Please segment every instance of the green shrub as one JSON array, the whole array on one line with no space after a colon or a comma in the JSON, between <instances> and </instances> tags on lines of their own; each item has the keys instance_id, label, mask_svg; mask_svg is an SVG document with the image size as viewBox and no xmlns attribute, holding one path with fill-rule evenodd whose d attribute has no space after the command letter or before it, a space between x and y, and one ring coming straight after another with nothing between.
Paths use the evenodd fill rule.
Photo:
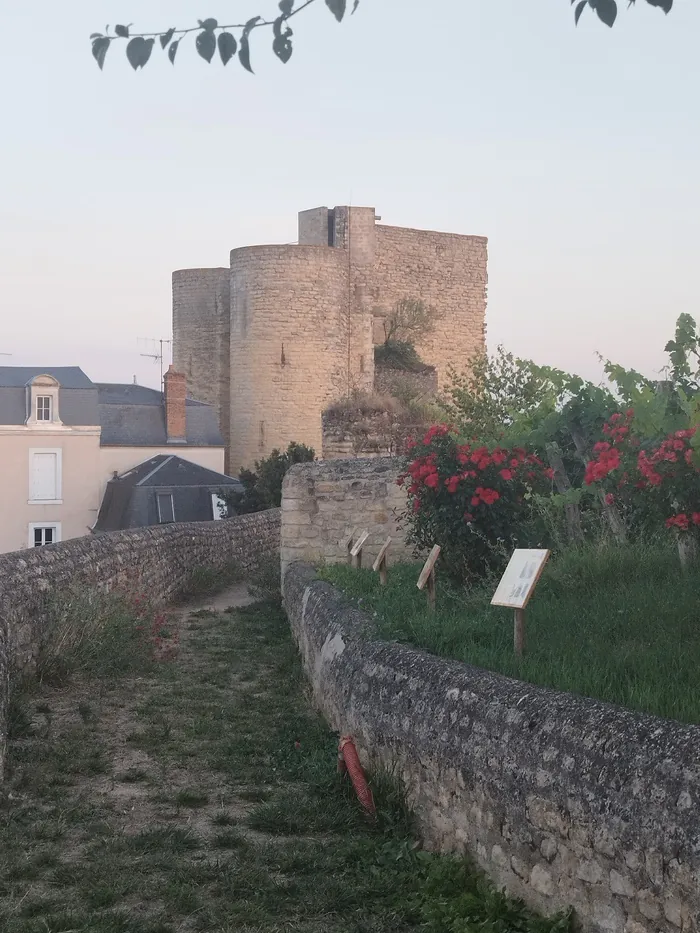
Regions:
<instances>
[{"instance_id":1,"label":"green shrub","mask_svg":"<svg viewBox=\"0 0 700 933\"><path fill-rule=\"evenodd\" d=\"M287 471L294 463L310 462L315 459L315 449L292 441L284 453L275 448L269 456L255 463L255 471L241 470L239 478L244 487L244 493L222 490L219 494L227 503L230 514L246 514L273 508L278 508L281 504L282 482Z\"/></svg>"}]
</instances>

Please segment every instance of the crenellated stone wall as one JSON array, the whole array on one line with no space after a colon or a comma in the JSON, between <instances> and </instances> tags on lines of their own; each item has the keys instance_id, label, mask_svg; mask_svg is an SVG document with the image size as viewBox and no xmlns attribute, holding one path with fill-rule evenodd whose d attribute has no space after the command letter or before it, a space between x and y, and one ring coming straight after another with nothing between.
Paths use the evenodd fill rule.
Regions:
<instances>
[{"instance_id":1,"label":"crenellated stone wall","mask_svg":"<svg viewBox=\"0 0 700 933\"><path fill-rule=\"evenodd\" d=\"M220 570L234 563L243 573L255 569L264 557L279 555L281 510L275 509L214 522L178 523L76 538L64 543L0 555L0 781L2 777L6 737L6 720L10 670L30 667L41 640L44 621L43 608L47 594L57 595L77 586L110 590L137 585L157 601L173 600L187 585L194 569Z\"/></svg>"},{"instance_id":2,"label":"crenellated stone wall","mask_svg":"<svg viewBox=\"0 0 700 933\"><path fill-rule=\"evenodd\" d=\"M468 852L498 886L548 915L573 906L584 933L699 933L700 925L700 727L666 721L574 695L560 693L371 638L371 621L302 562L287 565L283 587L284 602L317 704L333 728L354 737L364 762L392 766L403 780L428 847Z\"/></svg>"}]
</instances>

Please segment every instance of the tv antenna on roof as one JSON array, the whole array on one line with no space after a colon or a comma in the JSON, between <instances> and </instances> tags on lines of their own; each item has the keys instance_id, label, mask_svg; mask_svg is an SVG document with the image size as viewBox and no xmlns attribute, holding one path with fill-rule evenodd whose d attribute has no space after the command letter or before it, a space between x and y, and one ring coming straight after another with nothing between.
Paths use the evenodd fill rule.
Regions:
<instances>
[{"instance_id":1,"label":"tv antenna on roof","mask_svg":"<svg viewBox=\"0 0 700 933\"><path fill-rule=\"evenodd\" d=\"M170 357L170 349L172 345L172 340L166 339L157 339L137 338L140 343L154 352L143 352L139 355L152 359L160 364L160 386L162 392L163 386L164 354L164 347L167 346L168 350L168 357Z\"/></svg>"}]
</instances>

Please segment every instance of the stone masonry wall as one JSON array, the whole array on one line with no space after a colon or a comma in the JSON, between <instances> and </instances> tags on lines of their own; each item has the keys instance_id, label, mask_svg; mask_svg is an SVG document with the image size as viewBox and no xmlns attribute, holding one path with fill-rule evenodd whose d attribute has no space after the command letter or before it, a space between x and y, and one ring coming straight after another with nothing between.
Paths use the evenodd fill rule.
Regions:
<instances>
[{"instance_id":1,"label":"stone masonry wall","mask_svg":"<svg viewBox=\"0 0 700 933\"><path fill-rule=\"evenodd\" d=\"M172 276L173 328L173 361L176 371L186 374L188 396L212 405L216 412L225 445L225 470L229 471L228 457L230 446L230 270L226 268L190 269L175 271Z\"/></svg>"},{"instance_id":2,"label":"stone masonry wall","mask_svg":"<svg viewBox=\"0 0 700 933\"><path fill-rule=\"evenodd\" d=\"M365 529L370 532L363 553L364 566L370 566L388 535L392 537L389 561L410 558L411 550L405 539L405 532L400 525L400 517L405 508L407 493L395 483L400 467L400 461L392 457L379 457L370 459L321 461L294 465L285 475L282 494L281 560L283 569L294 560L340 562L347 560L347 552L343 547L343 539L354 530L358 535Z\"/></svg>"},{"instance_id":3,"label":"stone masonry wall","mask_svg":"<svg viewBox=\"0 0 700 933\"><path fill-rule=\"evenodd\" d=\"M351 395L355 391L372 392L374 381L374 343L377 320L401 298L421 298L441 313L434 333L418 348L424 360L436 367L438 383L443 386L449 365L463 370L473 355L484 348L487 270L487 238L377 225L374 207L316 208L299 214L299 244L245 247L231 251L229 286L223 269L182 270L173 274L174 365L186 373L192 396L215 404L227 447L226 471L235 472L294 440L321 448L321 412L332 402Z\"/></svg>"},{"instance_id":4,"label":"stone masonry wall","mask_svg":"<svg viewBox=\"0 0 700 933\"><path fill-rule=\"evenodd\" d=\"M319 454L321 449L321 412L332 401L348 394L348 266L341 252L327 247L290 245L236 249L231 253L231 467L234 472L269 454L276 447L284 450L292 440L312 446Z\"/></svg>"},{"instance_id":5,"label":"stone masonry wall","mask_svg":"<svg viewBox=\"0 0 700 933\"><path fill-rule=\"evenodd\" d=\"M370 640L371 621L326 583L317 580L310 566L298 562L287 567L283 585L284 601L318 705L334 729L354 736L365 762L395 767L404 781L428 847L469 852L496 884L548 915L573 905L584 933L696 933L700 928L700 729L647 716L577 696L559 693L397 645Z\"/></svg>"},{"instance_id":6,"label":"stone masonry wall","mask_svg":"<svg viewBox=\"0 0 700 933\"><path fill-rule=\"evenodd\" d=\"M485 237L460 235L388 226L377 224L376 229L376 252L368 284L374 305L386 312L401 298L417 298L434 307L440 314L434 333L417 346L421 359L437 368L439 387L444 387L450 365L460 372L466 368L471 358L485 347L485 318L487 287L487 241Z\"/></svg>"},{"instance_id":7,"label":"stone masonry wall","mask_svg":"<svg viewBox=\"0 0 700 933\"><path fill-rule=\"evenodd\" d=\"M221 569L233 562L244 572L253 570L264 557L278 555L281 511L277 509L215 522L179 523L94 536L89 535L51 546L0 555L0 781L4 759L10 669L30 666L41 640L43 629L43 606L47 595L55 595L74 587L114 589L135 583L157 601L167 601L176 597L188 582L194 568Z\"/></svg>"}]
</instances>

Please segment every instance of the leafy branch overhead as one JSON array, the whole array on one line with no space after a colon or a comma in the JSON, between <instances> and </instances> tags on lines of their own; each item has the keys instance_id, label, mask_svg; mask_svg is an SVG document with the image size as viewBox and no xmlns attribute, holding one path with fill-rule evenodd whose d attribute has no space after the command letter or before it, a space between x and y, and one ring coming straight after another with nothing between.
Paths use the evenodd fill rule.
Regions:
<instances>
[{"instance_id":1,"label":"leafy branch overhead","mask_svg":"<svg viewBox=\"0 0 700 933\"><path fill-rule=\"evenodd\" d=\"M107 53L113 43L121 40L126 42L126 56L135 71L148 63L157 39L163 51L167 50L169 61L174 64L182 39L195 32L195 48L200 57L210 64L217 51L224 66L237 55L240 64L249 72L253 72L250 57L250 37L253 30L271 26L273 39L272 48L275 55L284 63L288 62L293 52L292 39L293 32L287 21L318 0L305 0L295 8L295 0L278 0L279 15L272 19L266 19L259 15L251 18L246 23L230 24L220 24L215 17L197 21L199 25L185 28L171 27L162 32L148 33L135 33L131 31L132 24L115 26L112 34L108 25L103 33L93 33L90 37L92 44L92 54L99 67L103 68ZM356 10L361 0L325 0L325 4L338 22L343 21L349 5L353 14ZM237 39L232 30L240 31Z\"/></svg>"},{"instance_id":2,"label":"leafy branch overhead","mask_svg":"<svg viewBox=\"0 0 700 933\"><path fill-rule=\"evenodd\" d=\"M232 24L220 24L214 17L198 21L198 25L184 28L171 27L162 32L136 33L131 31L131 25L115 25L113 33L107 25L104 33L94 33L90 36L93 56L101 70L104 65L107 53L113 42L125 41L127 59L136 71L148 63L157 40L169 59L174 64L182 39L195 32L195 48L200 57L210 64L217 51L224 66L236 55L240 63L248 72L253 72L250 59L250 37L253 30L271 26L273 53L284 63L290 60L293 49L292 40L293 32L288 21L303 10L320 0L304 0L295 8L296 0L278 0L279 15L270 20L258 15L244 23ZM611 27L617 18L618 4L615 0L571 0L572 5L576 4L574 15L576 25L587 6L593 10L602 22ZM343 20L349 7L355 12L361 0L324 0L326 6L339 23ZM673 5L673 0L645 0L648 4L669 13ZM237 38L231 30L240 31ZM628 0L630 6L637 0Z\"/></svg>"}]
</instances>

